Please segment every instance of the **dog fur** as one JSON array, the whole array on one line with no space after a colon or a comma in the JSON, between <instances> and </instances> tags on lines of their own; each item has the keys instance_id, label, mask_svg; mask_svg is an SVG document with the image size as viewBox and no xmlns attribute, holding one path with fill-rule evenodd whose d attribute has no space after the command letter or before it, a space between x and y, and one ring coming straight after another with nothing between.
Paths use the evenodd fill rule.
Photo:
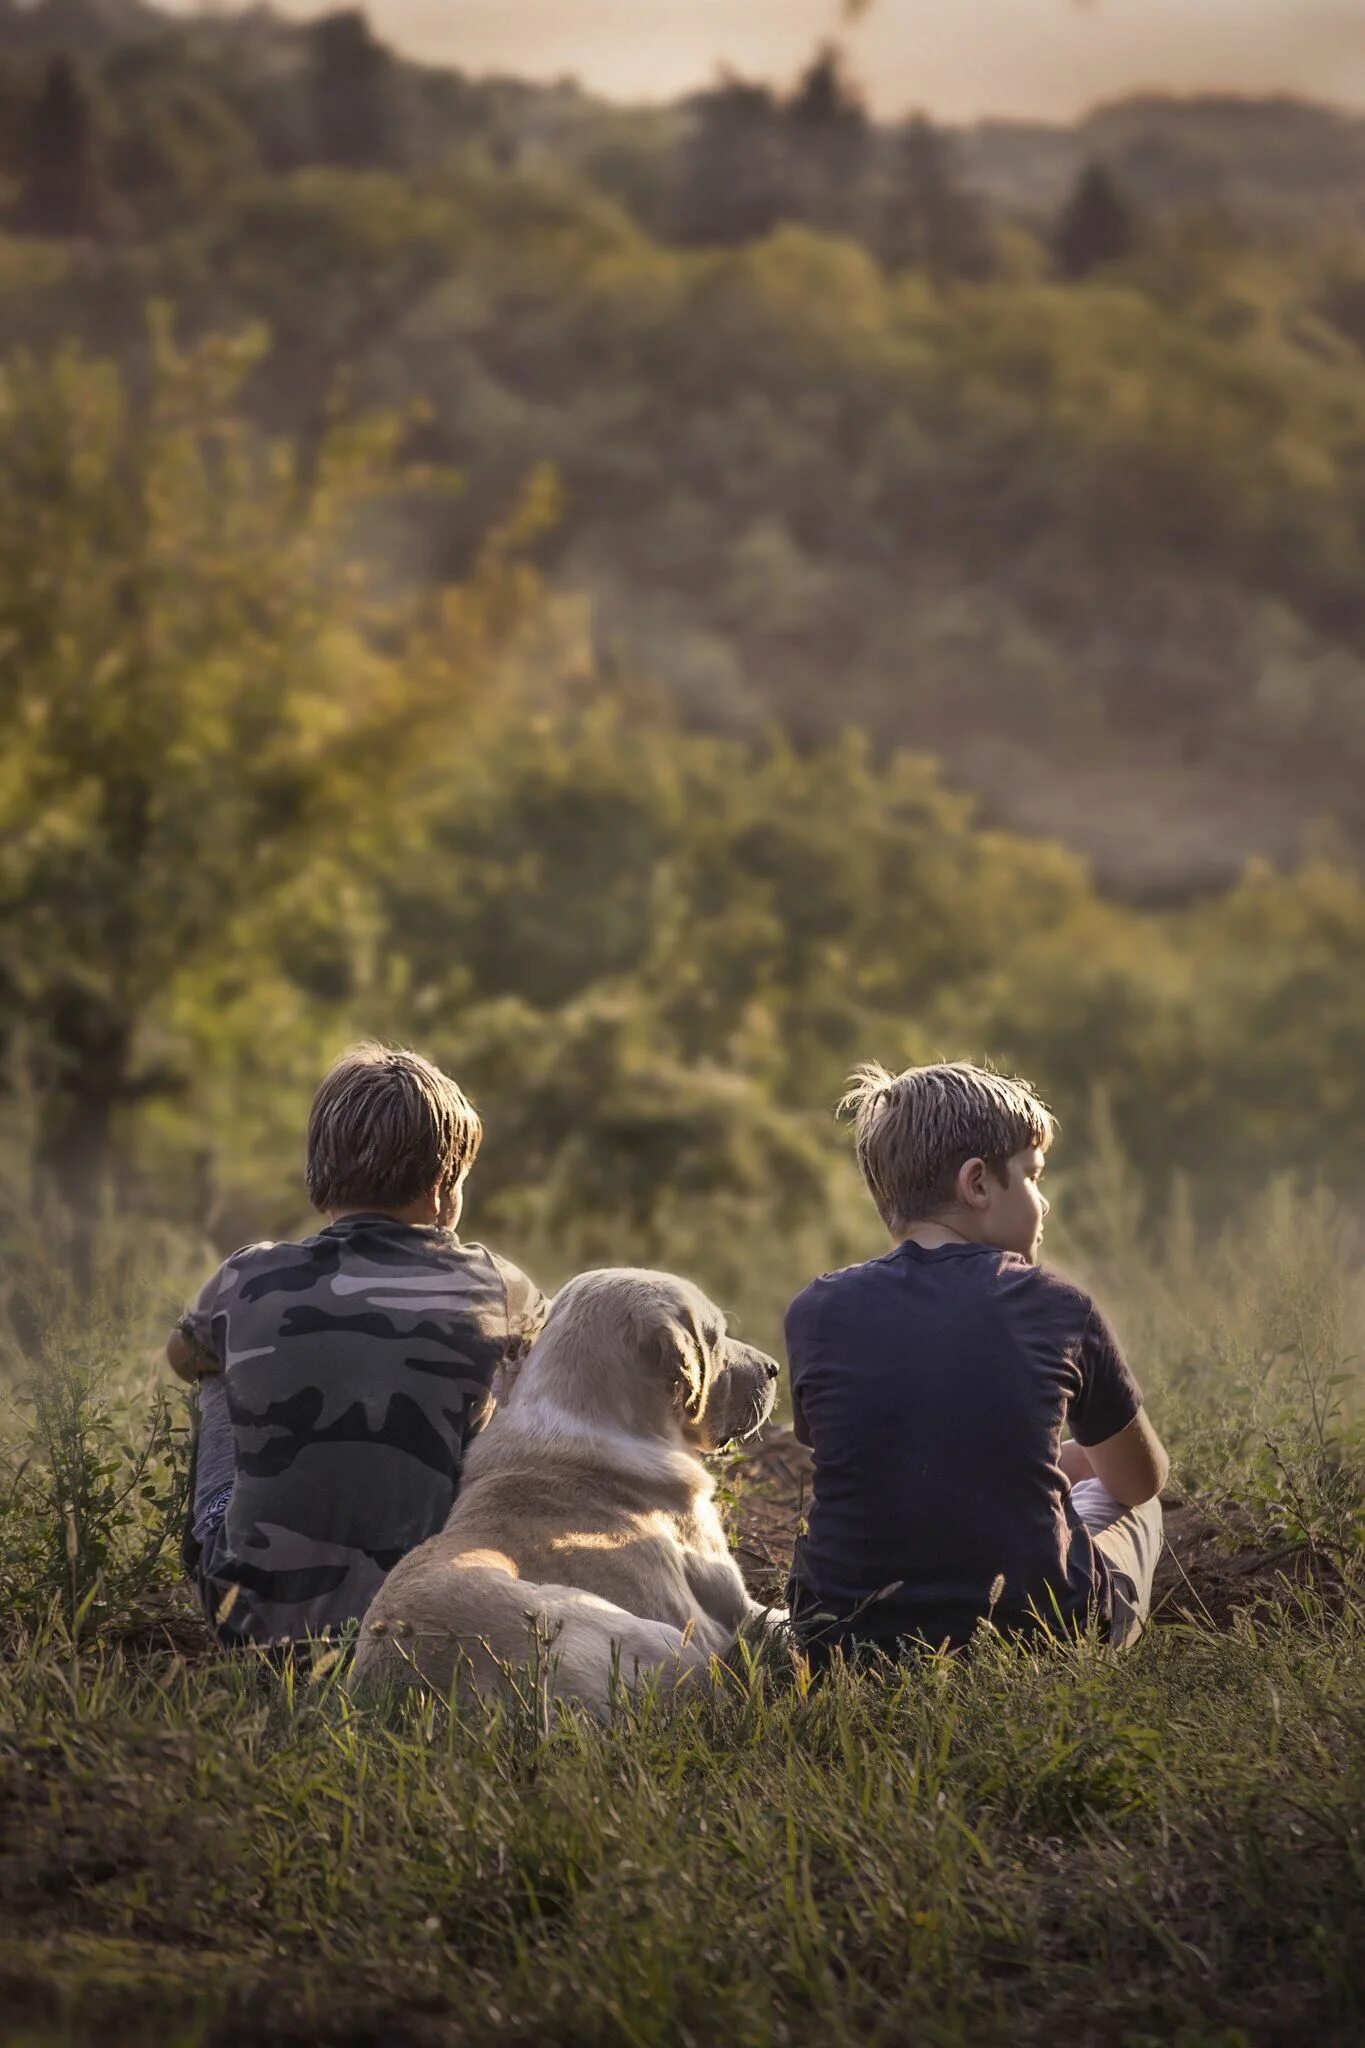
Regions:
<instances>
[{"instance_id":1,"label":"dog fur","mask_svg":"<svg viewBox=\"0 0 1365 2048\"><path fill-rule=\"evenodd\" d=\"M730 1648L741 1628L766 1618L749 1596L729 1550L700 1454L757 1430L771 1413L779 1367L771 1358L728 1337L723 1316L693 1284L669 1274L614 1268L580 1275L560 1293L505 1402L469 1450L459 1494L445 1528L395 1566L361 1623L354 1681L426 1682L447 1693L458 1677L483 1693L497 1689L509 1667L538 1661L551 1694L608 1716L617 1681L630 1690L653 1677L673 1686Z\"/></svg>"}]
</instances>

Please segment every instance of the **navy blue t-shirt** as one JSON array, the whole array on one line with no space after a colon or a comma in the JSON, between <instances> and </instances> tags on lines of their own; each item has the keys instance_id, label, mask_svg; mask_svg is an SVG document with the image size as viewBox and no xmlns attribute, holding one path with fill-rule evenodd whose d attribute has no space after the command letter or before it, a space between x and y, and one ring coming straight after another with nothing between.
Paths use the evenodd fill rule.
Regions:
<instances>
[{"instance_id":1,"label":"navy blue t-shirt","mask_svg":"<svg viewBox=\"0 0 1365 2048\"><path fill-rule=\"evenodd\" d=\"M1143 1399L1107 1322L1086 1293L1017 1255L987 1246L953 1243L929 1251L908 1241L881 1258L821 1277L800 1293L786 1314L786 1336L797 1434L814 1452L813 1499L793 1565L789 1599L797 1632L826 1645L866 1642L889 1648L903 1638L960 1647L989 1612L1000 1630L1030 1633L1041 1615L1051 1627L1083 1625L1093 1610L1107 1626L1112 1606L1108 1569L1073 1507L1058 1457L1064 1423L1082 1446L1104 1442L1134 1420Z\"/></svg>"}]
</instances>

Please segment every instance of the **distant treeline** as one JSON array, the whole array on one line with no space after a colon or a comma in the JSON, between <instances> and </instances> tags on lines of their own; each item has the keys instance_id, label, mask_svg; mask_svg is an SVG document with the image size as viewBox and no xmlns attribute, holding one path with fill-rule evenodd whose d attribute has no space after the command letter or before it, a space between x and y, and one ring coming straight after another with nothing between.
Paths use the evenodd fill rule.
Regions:
<instances>
[{"instance_id":1,"label":"distant treeline","mask_svg":"<svg viewBox=\"0 0 1365 2048\"><path fill-rule=\"evenodd\" d=\"M664 109L627 109L596 100L571 81L543 88L508 79L481 80L404 60L379 42L360 9L339 9L301 26L260 7L169 16L135 0L0 0L0 50L10 65L11 146L31 124L35 68L61 58L80 65L116 184L136 207L157 183L155 157L170 144L169 172L189 170L187 139L227 166L229 129L248 158L275 172L320 162L409 171L432 167L475 141L505 165L564 165L625 202L655 233L733 242L788 219L841 228L898 253L906 247L903 213L937 209L956 180L1008 216L1038 223L1055 217L1099 161L1141 207L1213 206L1271 220L1361 220L1365 205L1365 120L1290 99L1134 97L1100 109L1071 128L997 118L948 134L914 114L901 124L874 124L836 45L822 49L786 92L723 73L714 87ZM966 247L972 239L959 193L951 202Z\"/></svg>"}]
</instances>

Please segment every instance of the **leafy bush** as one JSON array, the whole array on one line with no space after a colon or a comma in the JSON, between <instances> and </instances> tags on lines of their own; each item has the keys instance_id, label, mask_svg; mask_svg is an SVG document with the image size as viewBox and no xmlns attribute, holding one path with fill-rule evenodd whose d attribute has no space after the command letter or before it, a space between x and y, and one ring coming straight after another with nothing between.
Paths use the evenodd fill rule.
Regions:
<instances>
[{"instance_id":1,"label":"leafy bush","mask_svg":"<svg viewBox=\"0 0 1365 2048\"><path fill-rule=\"evenodd\" d=\"M20 1425L0 1438L0 1608L6 1635L54 1633L73 1644L110 1641L123 1629L144 1623L179 1580L180 1525L186 1500L187 1446L181 1403L159 1387L128 1397L126 1342L112 1324L75 1319L69 1310L60 1322L42 1333L38 1358L11 1363L10 1406Z\"/></svg>"}]
</instances>

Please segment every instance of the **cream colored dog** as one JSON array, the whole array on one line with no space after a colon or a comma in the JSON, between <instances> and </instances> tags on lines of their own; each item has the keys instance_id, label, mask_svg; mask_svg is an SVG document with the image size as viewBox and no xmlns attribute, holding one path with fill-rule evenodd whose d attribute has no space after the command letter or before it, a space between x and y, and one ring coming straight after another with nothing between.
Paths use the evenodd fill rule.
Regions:
<instances>
[{"instance_id":1,"label":"cream colored dog","mask_svg":"<svg viewBox=\"0 0 1365 2048\"><path fill-rule=\"evenodd\" d=\"M355 1680L420 1678L448 1691L459 1667L480 1691L494 1690L506 1668L539 1657L552 1694L609 1713L615 1673L628 1689L656 1674L672 1685L730 1647L742 1625L764 1618L732 1559L699 1454L756 1431L771 1413L779 1368L772 1359L727 1337L723 1316L694 1285L668 1274L615 1268L581 1275L561 1292L506 1401L470 1448L458 1497L444 1530L409 1554L389 1575L362 1622L355 1663Z\"/></svg>"}]
</instances>

